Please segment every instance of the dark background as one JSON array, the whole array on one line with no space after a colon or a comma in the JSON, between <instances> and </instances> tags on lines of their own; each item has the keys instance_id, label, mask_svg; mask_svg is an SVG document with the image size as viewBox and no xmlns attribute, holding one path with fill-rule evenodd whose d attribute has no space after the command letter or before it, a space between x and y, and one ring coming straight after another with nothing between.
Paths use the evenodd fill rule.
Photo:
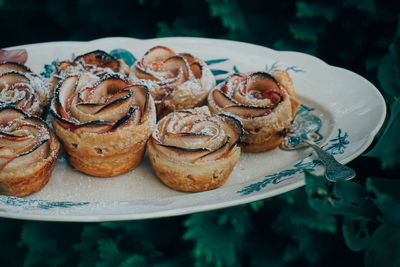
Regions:
<instances>
[{"instance_id":1,"label":"dark background","mask_svg":"<svg viewBox=\"0 0 400 267\"><path fill-rule=\"evenodd\" d=\"M322 178L308 176L306 186L280 196L242 206L178 217L128 222L96 223L51 223L0 219L0 261L2 266L95 266L335 266L400 266L400 145L397 137L400 132L400 69L400 11L396 1L378 0L313 1L211 0L190 1L180 0L139 0L23 1L0 0L1 47L41 42L70 40L85 41L103 37L120 36L147 38L170 36L196 36L244 41L266 46L279 50L295 50L315 55L330 64L350 69L371 81L385 97L388 107L388 118L382 130L366 154L349 163L358 173L356 180L338 185L327 184Z\"/></svg>"}]
</instances>

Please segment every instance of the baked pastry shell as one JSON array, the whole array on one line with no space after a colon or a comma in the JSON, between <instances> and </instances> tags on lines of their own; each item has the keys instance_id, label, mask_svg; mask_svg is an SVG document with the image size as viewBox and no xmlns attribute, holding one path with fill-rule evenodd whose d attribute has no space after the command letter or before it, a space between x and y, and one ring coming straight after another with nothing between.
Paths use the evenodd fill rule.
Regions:
<instances>
[{"instance_id":1,"label":"baked pastry shell","mask_svg":"<svg viewBox=\"0 0 400 267\"><path fill-rule=\"evenodd\" d=\"M144 120L141 124L133 126L124 126L118 127L115 131L98 134L65 128L60 124L58 120L52 117L52 121L56 134L59 138L63 146L70 164L76 169L90 175L100 177L109 177L116 176L134 169L139 165L142 160L145 150L145 145L155 126L155 109L153 100L150 96Z\"/></svg>"},{"instance_id":2,"label":"baked pastry shell","mask_svg":"<svg viewBox=\"0 0 400 267\"><path fill-rule=\"evenodd\" d=\"M48 158L40 160L37 164L28 169L22 169L15 172L0 172L0 194L20 197L29 195L38 191L44 187L48 182L52 174L52 172L56 164L60 149L60 145L53 133L49 133L53 136L49 139L50 145L50 153Z\"/></svg>"},{"instance_id":3,"label":"baked pastry shell","mask_svg":"<svg viewBox=\"0 0 400 267\"><path fill-rule=\"evenodd\" d=\"M230 175L239 158L241 149L237 146L231 149L223 158L213 161L183 162L174 161L164 154L156 149L157 144L155 143L153 137L148 142L147 147L150 161L156 174L165 185L175 190L187 192L200 192L214 189L222 185Z\"/></svg>"}]
</instances>

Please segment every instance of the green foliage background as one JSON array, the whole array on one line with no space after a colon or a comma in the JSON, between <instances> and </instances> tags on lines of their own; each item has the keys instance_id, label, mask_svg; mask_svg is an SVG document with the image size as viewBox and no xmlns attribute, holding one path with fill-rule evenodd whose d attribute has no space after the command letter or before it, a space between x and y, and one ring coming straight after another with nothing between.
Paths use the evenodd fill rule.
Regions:
<instances>
[{"instance_id":1,"label":"green foliage background","mask_svg":"<svg viewBox=\"0 0 400 267\"><path fill-rule=\"evenodd\" d=\"M388 117L383 129L368 152L350 163L359 175L353 182L330 184L319 178L307 174L305 187L273 198L241 206L179 217L127 222L93 223L56 223L23 221L0 219L0 261L3 266L242 266L358 266L400 266L400 143L398 139L400 128L400 12L397 1L383 0L323 0L284 1L258 0L204 0L196 1L174 0L134 0L28 1L0 0L1 47L30 43L61 40L87 40L111 36L127 36L141 38L172 36L197 36L230 39L255 43L281 50L295 50L315 55L332 65L347 68L362 75L380 88L388 104Z\"/></svg>"}]
</instances>

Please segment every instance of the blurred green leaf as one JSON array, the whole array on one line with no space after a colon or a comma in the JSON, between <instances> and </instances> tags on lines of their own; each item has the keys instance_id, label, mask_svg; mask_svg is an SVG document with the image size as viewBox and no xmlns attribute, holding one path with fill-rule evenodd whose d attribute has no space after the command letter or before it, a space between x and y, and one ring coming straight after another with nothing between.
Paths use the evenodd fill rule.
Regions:
<instances>
[{"instance_id":1,"label":"blurred green leaf","mask_svg":"<svg viewBox=\"0 0 400 267\"><path fill-rule=\"evenodd\" d=\"M374 196L374 202L381 212L382 212L383 216L381 219L383 222L391 226L395 226L400 227L400 196L399 192L400 188L400 179L369 178L368 177L366 184L367 190L372 192Z\"/></svg>"},{"instance_id":2,"label":"blurred green leaf","mask_svg":"<svg viewBox=\"0 0 400 267\"><path fill-rule=\"evenodd\" d=\"M306 41L317 42L320 34L326 29L322 23L316 24L311 21L306 21L304 20L293 23L292 22L289 26L290 31L293 35L294 39L302 41Z\"/></svg>"},{"instance_id":3,"label":"blurred green leaf","mask_svg":"<svg viewBox=\"0 0 400 267\"><path fill-rule=\"evenodd\" d=\"M309 18L321 16L325 17L328 21L332 21L334 18L337 12L337 8L339 8L339 5L335 4L319 2L317 3L311 3L302 1L298 1L297 3L296 1L296 16L299 18Z\"/></svg>"},{"instance_id":4,"label":"blurred green leaf","mask_svg":"<svg viewBox=\"0 0 400 267\"><path fill-rule=\"evenodd\" d=\"M369 243L370 239L370 232L367 226L367 221L365 220L345 220L342 225L342 228L344 239L348 248L354 251L359 251L366 248Z\"/></svg>"},{"instance_id":5,"label":"blurred green leaf","mask_svg":"<svg viewBox=\"0 0 400 267\"><path fill-rule=\"evenodd\" d=\"M400 96L400 57L399 59L400 53L400 44L394 43L389 48L390 52L384 56L379 65L378 70L378 78L384 92L385 93L392 97Z\"/></svg>"},{"instance_id":6,"label":"blurred green leaf","mask_svg":"<svg viewBox=\"0 0 400 267\"><path fill-rule=\"evenodd\" d=\"M353 6L361 10L364 10L370 12L374 12L376 8L375 1L373 0L345 0L344 3L345 5L349 6Z\"/></svg>"},{"instance_id":7,"label":"blurred green leaf","mask_svg":"<svg viewBox=\"0 0 400 267\"><path fill-rule=\"evenodd\" d=\"M400 228L389 227L385 225L381 225L374 233L371 238L369 245L366 249L364 256L364 263L366 267L387 266L391 266L396 267L400 266Z\"/></svg>"},{"instance_id":8,"label":"blurred green leaf","mask_svg":"<svg viewBox=\"0 0 400 267\"><path fill-rule=\"evenodd\" d=\"M310 206L322 214L337 215L342 215L349 219L358 219L362 218L367 219L376 219L377 211L373 203L369 198L369 196L365 188L359 184L351 181L331 183L321 176L317 176L307 173L306 176L306 190Z\"/></svg>"},{"instance_id":9,"label":"blurred green leaf","mask_svg":"<svg viewBox=\"0 0 400 267\"><path fill-rule=\"evenodd\" d=\"M400 161L400 142L398 142L398 137L400 133L400 98L395 98L390 108L390 114L383 131L376 145L368 153L364 154L364 156L377 158L381 160L382 166L384 169L388 168L392 168L396 166Z\"/></svg>"}]
</instances>

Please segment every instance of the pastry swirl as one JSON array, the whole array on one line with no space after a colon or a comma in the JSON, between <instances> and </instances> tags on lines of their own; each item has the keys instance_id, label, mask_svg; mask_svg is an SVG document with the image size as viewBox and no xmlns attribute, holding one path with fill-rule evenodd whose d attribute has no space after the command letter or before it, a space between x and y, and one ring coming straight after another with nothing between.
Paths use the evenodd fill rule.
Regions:
<instances>
[{"instance_id":1,"label":"pastry swirl","mask_svg":"<svg viewBox=\"0 0 400 267\"><path fill-rule=\"evenodd\" d=\"M32 115L43 116L50 98L50 85L46 80L35 74L26 66L18 63L10 62L0 63L0 104L6 104L13 105Z\"/></svg>"},{"instance_id":2,"label":"pastry swirl","mask_svg":"<svg viewBox=\"0 0 400 267\"><path fill-rule=\"evenodd\" d=\"M270 72L252 72L244 74L234 74L229 77L220 85L215 89L211 91L208 97L208 105L212 113L221 113L221 112L238 116L243 124L245 131L240 143L245 152L260 152L272 149L279 145L289 130L300 102L294 97L294 89L292 79L286 71L278 70L274 70Z\"/></svg>"},{"instance_id":3,"label":"pastry swirl","mask_svg":"<svg viewBox=\"0 0 400 267\"><path fill-rule=\"evenodd\" d=\"M52 121L56 133L63 145L71 165L82 172L95 176L115 176L133 169L139 164L142 159L145 149L145 145L155 125L155 111L154 102L145 86L135 84L118 74L109 75L99 78L89 72L65 77L58 85L51 107Z\"/></svg>"},{"instance_id":4,"label":"pastry swirl","mask_svg":"<svg viewBox=\"0 0 400 267\"><path fill-rule=\"evenodd\" d=\"M172 49L162 46L156 46L147 51L142 59L138 60L132 68L131 77L136 80L143 82L149 87L156 104L157 114L158 120L174 110L194 108L205 104L208 92L215 86L215 79L207 65L202 59L197 58L190 54L186 53L175 53Z\"/></svg>"},{"instance_id":5,"label":"pastry swirl","mask_svg":"<svg viewBox=\"0 0 400 267\"><path fill-rule=\"evenodd\" d=\"M149 158L157 176L168 186L176 190L194 192L210 190L222 185L229 176L240 155L240 149L237 145L243 130L240 122L233 117L225 114L212 115L207 112L196 109L194 110L188 110L178 111L171 113L158 122L156 131L154 131L148 143Z\"/></svg>"},{"instance_id":6,"label":"pastry swirl","mask_svg":"<svg viewBox=\"0 0 400 267\"><path fill-rule=\"evenodd\" d=\"M118 73L125 76L129 75L129 68L127 64L121 59L117 59L103 50L96 50L77 56L74 60L70 61L65 60L57 63L56 69L52 76L52 84L54 89L60 80L64 77L69 75L82 73L87 72L94 74L99 77L102 77L108 74Z\"/></svg>"},{"instance_id":7,"label":"pastry swirl","mask_svg":"<svg viewBox=\"0 0 400 267\"><path fill-rule=\"evenodd\" d=\"M39 190L47 183L50 178L58 156L60 145L45 122L35 116L28 115L20 109L10 105L4 105L0 107L0 194L16 196L25 196L33 193Z\"/></svg>"}]
</instances>

